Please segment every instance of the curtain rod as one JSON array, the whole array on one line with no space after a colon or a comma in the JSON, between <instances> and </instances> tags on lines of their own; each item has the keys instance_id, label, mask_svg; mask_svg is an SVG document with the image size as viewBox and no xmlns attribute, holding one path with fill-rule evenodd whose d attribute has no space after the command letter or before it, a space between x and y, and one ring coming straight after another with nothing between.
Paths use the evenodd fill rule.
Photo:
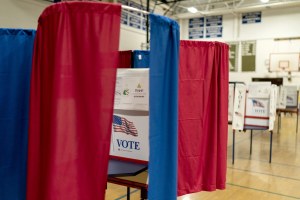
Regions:
<instances>
[{"instance_id":1,"label":"curtain rod","mask_svg":"<svg viewBox=\"0 0 300 200\"><path fill-rule=\"evenodd\" d=\"M138 9L139 8L129 7L131 6L122 5L122 9L124 9L138 12L149 15L150 13L146 11ZM54 0L55 3L59 2L62 1L60 2L69 1L73 1L71 0ZM91 1L99 1L97 0L88 0ZM52 0L48 0L46 1L50 1Z\"/></svg>"},{"instance_id":2,"label":"curtain rod","mask_svg":"<svg viewBox=\"0 0 300 200\"><path fill-rule=\"evenodd\" d=\"M122 4L122 9L134 11L142 13L147 15L151 14L149 12L135 8L129 6L123 5Z\"/></svg>"}]
</instances>

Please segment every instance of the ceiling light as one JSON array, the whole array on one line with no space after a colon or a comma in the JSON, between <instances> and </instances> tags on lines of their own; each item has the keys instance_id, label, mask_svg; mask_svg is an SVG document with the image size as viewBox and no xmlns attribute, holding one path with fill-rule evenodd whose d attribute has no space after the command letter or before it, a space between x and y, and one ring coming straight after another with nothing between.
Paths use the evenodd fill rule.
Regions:
<instances>
[{"instance_id":1,"label":"ceiling light","mask_svg":"<svg viewBox=\"0 0 300 200\"><path fill-rule=\"evenodd\" d=\"M259 0L263 3L268 3L270 1L268 0Z\"/></svg>"},{"instance_id":2,"label":"ceiling light","mask_svg":"<svg viewBox=\"0 0 300 200\"><path fill-rule=\"evenodd\" d=\"M193 7L191 7L187 8L188 11L192 13L194 13L198 12L197 8Z\"/></svg>"}]
</instances>

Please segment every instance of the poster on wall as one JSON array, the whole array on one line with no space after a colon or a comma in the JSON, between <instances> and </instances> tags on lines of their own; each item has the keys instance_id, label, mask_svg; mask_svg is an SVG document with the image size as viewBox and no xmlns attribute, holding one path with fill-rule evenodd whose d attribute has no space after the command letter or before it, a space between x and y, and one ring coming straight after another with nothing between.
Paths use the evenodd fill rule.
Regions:
<instances>
[{"instance_id":1,"label":"poster on wall","mask_svg":"<svg viewBox=\"0 0 300 200\"><path fill-rule=\"evenodd\" d=\"M242 58L242 72L251 72L255 71L256 65L256 41L243 41L241 42Z\"/></svg>"},{"instance_id":2,"label":"poster on wall","mask_svg":"<svg viewBox=\"0 0 300 200\"><path fill-rule=\"evenodd\" d=\"M200 18L195 18L189 19L189 39L194 39L203 38L204 36L204 18L202 17Z\"/></svg>"},{"instance_id":3,"label":"poster on wall","mask_svg":"<svg viewBox=\"0 0 300 200\"><path fill-rule=\"evenodd\" d=\"M130 27L142 30L146 30L145 19L146 19L145 15L140 12L134 11L128 11L122 10L122 14L121 21L122 24L130 26ZM143 6L133 1L119 0L118 2L123 4L124 5L128 5L131 7L143 10Z\"/></svg>"},{"instance_id":4,"label":"poster on wall","mask_svg":"<svg viewBox=\"0 0 300 200\"><path fill-rule=\"evenodd\" d=\"M114 109L135 110L149 111L149 69L118 69L117 72L116 86L115 90Z\"/></svg>"},{"instance_id":5,"label":"poster on wall","mask_svg":"<svg viewBox=\"0 0 300 200\"><path fill-rule=\"evenodd\" d=\"M239 47L239 43L237 42L230 42L226 44L230 45L229 46L229 68L231 72L237 72L238 70L238 63Z\"/></svg>"},{"instance_id":6,"label":"poster on wall","mask_svg":"<svg viewBox=\"0 0 300 200\"><path fill-rule=\"evenodd\" d=\"M223 16L221 15L217 15L219 16L207 16L206 19L206 25L207 27L212 26L222 26L222 18Z\"/></svg>"},{"instance_id":7,"label":"poster on wall","mask_svg":"<svg viewBox=\"0 0 300 200\"><path fill-rule=\"evenodd\" d=\"M205 30L206 36L206 38L217 38L222 37L223 30L222 21L223 16L221 15L217 15L219 16L207 16L206 18L206 22L205 27L206 25L206 32Z\"/></svg>"},{"instance_id":8,"label":"poster on wall","mask_svg":"<svg viewBox=\"0 0 300 200\"><path fill-rule=\"evenodd\" d=\"M128 13L126 11L122 11L121 20L121 24L128 25Z\"/></svg>"},{"instance_id":9,"label":"poster on wall","mask_svg":"<svg viewBox=\"0 0 300 200\"><path fill-rule=\"evenodd\" d=\"M252 12L246 13L242 13L242 24L260 23L261 21L261 11L257 11L259 12Z\"/></svg>"},{"instance_id":10,"label":"poster on wall","mask_svg":"<svg viewBox=\"0 0 300 200\"><path fill-rule=\"evenodd\" d=\"M221 26L213 26L209 27L206 27L206 38L217 38L222 37L222 33L223 27Z\"/></svg>"},{"instance_id":11,"label":"poster on wall","mask_svg":"<svg viewBox=\"0 0 300 200\"><path fill-rule=\"evenodd\" d=\"M125 25L129 25L128 22L128 15L129 15L128 11L124 10L122 10L121 19L121 24ZM123 5L128 5L128 0L118 0L117 2Z\"/></svg>"},{"instance_id":12,"label":"poster on wall","mask_svg":"<svg viewBox=\"0 0 300 200\"><path fill-rule=\"evenodd\" d=\"M236 84L235 88L234 97L233 115L232 128L232 129L237 130L243 130L244 126L245 105L246 93L246 85L242 84Z\"/></svg>"}]
</instances>

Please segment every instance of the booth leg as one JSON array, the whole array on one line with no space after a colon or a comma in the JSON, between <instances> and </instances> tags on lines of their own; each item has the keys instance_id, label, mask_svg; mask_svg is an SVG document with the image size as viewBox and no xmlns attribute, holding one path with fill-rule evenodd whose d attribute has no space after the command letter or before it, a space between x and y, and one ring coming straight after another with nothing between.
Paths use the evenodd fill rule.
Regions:
<instances>
[{"instance_id":1,"label":"booth leg","mask_svg":"<svg viewBox=\"0 0 300 200\"><path fill-rule=\"evenodd\" d=\"M130 187L127 187L127 200L130 200Z\"/></svg>"},{"instance_id":2,"label":"booth leg","mask_svg":"<svg viewBox=\"0 0 300 200\"><path fill-rule=\"evenodd\" d=\"M278 116L278 122L277 133L279 133L279 130L281 127L280 128L281 124L281 114L279 111Z\"/></svg>"},{"instance_id":3,"label":"booth leg","mask_svg":"<svg viewBox=\"0 0 300 200\"><path fill-rule=\"evenodd\" d=\"M251 130L250 141L250 155L252 155L252 144L253 134L253 130Z\"/></svg>"},{"instance_id":4,"label":"booth leg","mask_svg":"<svg viewBox=\"0 0 300 200\"><path fill-rule=\"evenodd\" d=\"M299 110L297 108L297 115L296 128L296 133L298 133L298 122L299 114Z\"/></svg>"},{"instance_id":5,"label":"booth leg","mask_svg":"<svg viewBox=\"0 0 300 200\"><path fill-rule=\"evenodd\" d=\"M270 149L269 162L270 164L272 161L272 143L273 131L270 131Z\"/></svg>"},{"instance_id":6,"label":"booth leg","mask_svg":"<svg viewBox=\"0 0 300 200\"><path fill-rule=\"evenodd\" d=\"M232 151L232 164L234 164L235 154L235 130L233 130L233 138Z\"/></svg>"},{"instance_id":7,"label":"booth leg","mask_svg":"<svg viewBox=\"0 0 300 200\"><path fill-rule=\"evenodd\" d=\"M145 200L148 199L147 190L143 188L141 190L141 200Z\"/></svg>"}]
</instances>

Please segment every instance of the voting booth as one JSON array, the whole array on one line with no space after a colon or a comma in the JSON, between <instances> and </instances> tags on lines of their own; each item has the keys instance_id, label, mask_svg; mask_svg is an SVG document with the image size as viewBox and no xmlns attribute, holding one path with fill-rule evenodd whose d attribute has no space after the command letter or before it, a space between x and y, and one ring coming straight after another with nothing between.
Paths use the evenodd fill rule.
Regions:
<instances>
[{"instance_id":1,"label":"voting booth","mask_svg":"<svg viewBox=\"0 0 300 200\"><path fill-rule=\"evenodd\" d=\"M296 134L298 131L299 109L299 91L297 86L291 86L281 86L279 89L279 93L277 101L277 107L278 125L277 132L279 133L281 126L281 114L291 114L291 115L295 113L297 117L296 118Z\"/></svg>"},{"instance_id":2,"label":"voting booth","mask_svg":"<svg viewBox=\"0 0 300 200\"><path fill-rule=\"evenodd\" d=\"M269 161L271 164L272 154L272 137L275 119L276 119L276 113L277 91L277 86L267 82L265 83L251 83L247 86L243 84L237 84L235 88L232 128L233 130L233 146L232 163L234 164L235 138L235 131L244 131L249 130L251 131L250 146L250 154L252 154L252 142L253 130L265 130L270 132L270 152Z\"/></svg>"}]
</instances>

